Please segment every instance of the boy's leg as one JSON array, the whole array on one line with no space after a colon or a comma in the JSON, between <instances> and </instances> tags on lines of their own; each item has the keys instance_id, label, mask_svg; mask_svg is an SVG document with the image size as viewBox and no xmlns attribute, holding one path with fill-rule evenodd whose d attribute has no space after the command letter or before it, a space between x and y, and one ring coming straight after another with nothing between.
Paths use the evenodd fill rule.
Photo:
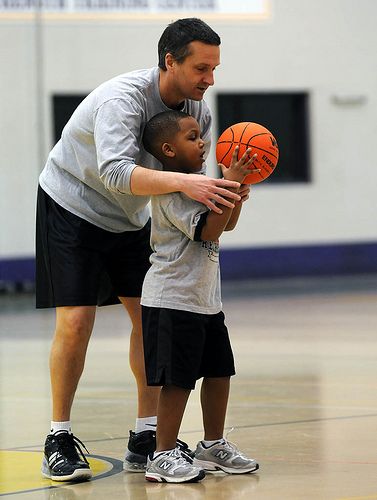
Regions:
<instances>
[{"instance_id":1,"label":"boy's leg","mask_svg":"<svg viewBox=\"0 0 377 500\"><path fill-rule=\"evenodd\" d=\"M195 453L194 465L201 467L206 471L210 471L214 472L220 470L228 473L239 474L254 472L260 467L255 460L247 457L239 451L237 447L223 438L223 435L230 383L230 377L215 377L213 378L204 378L201 391L201 400L203 416L204 430L204 440L198 443Z\"/></svg>"},{"instance_id":2,"label":"boy's leg","mask_svg":"<svg viewBox=\"0 0 377 500\"><path fill-rule=\"evenodd\" d=\"M157 417L157 448L155 454L149 454L145 476L146 480L156 482L179 483L192 482L199 481L205 477L204 471L199 467L194 466L190 457L179 449L176 445L177 437L188 398L191 390L172 385L162 386L159 399Z\"/></svg>"},{"instance_id":3,"label":"boy's leg","mask_svg":"<svg viewBox=\"0 0 377 500\"><path fill-rule=\"evenodd\" d=\"M178 434L189 395L190 395L191 389L186 389L172 385L167 386L163 386L160 393L157 416L156 452L166 450L171 450L175 448Z\"/></svg>"},{"instance_id":4,"label":"boy's leg","mask_svg":"<svg viewBox=\"0 0 377 500\"><path fill-rule=\"evenodd\" d=\"M217 378L204 378L201 387L201 402L203 418L204 434L204 440L214 440L221 439L223 435L227 407L229 395L230 381L230 377L219 377Z\"/></svg>"},{"instance_id":5,"label":"boy's leg","mask_svg":"<svg viewBox=\"0 0 377 500\"><path fill-rule=\"evenodd\" d=\"M145 367L143 333L141 313L140 298L134 297L119 297L119 298L128 312L132 322L133 327L130 342L130 365L136 380L138 395L138 407L137 414L138 418L143 418L157 416L157 406L161 388L160 386L147 385ZM137 432L130 431L130 435L124 461L124 469L129 472L145 472L148 455L156 450L156 429ZM194 454L183 441L178 440L174 445L173 448L177 446L187 453ZM153 321L155 327L159 322Z\"/></svg>"}]
</instances>

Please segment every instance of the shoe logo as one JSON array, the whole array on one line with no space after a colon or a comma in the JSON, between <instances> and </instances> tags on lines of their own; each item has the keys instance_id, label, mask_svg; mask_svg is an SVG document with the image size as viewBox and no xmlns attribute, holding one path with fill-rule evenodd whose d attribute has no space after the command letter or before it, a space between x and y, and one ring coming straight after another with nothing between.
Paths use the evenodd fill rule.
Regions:
<instances>
[{"instance_id":1,"label":"shoe logo","mask_svg":"<svg viewBox=\"0 0 377 500\"><path fill-rule=\"evenodd\" d=\"M59 452L55 452L49 457L48 462L50 468L54 469L59 466L65 462L64 456L60 453Z\"/></svg>"},{"instance_id":2,"label":"shoe logo","mask_svg":"<svg viewBox=\"0 0 377 500\"><path fill-rule=\"evenodd\" d=\"M58 461L61 456L58 452L53 452L55 453L52 453L48 460L50 467L53 462Z\"/></svg>"},{"instance_id":3,"label":"shoe logo","mask_svg":"<svg viewBox=\"0 0 377 500\"><path fill-rule=\"evenodd\" d=\"M229 455L229 453L225 451L220 450L214 455L221 460L226 460Z\"/></svg>"},{"instance_id":4,"label":"shoe logo","mask_svg":"<svg viewBox=\"0 0 377 500\"><path fill-rule=\"evenodd\" d=\"M160 465L159 463L159 467L164 470L167 471L172 465L172 464L166 461L163 461L163 463L162 461Z\"/></svg>"}]
</instances>

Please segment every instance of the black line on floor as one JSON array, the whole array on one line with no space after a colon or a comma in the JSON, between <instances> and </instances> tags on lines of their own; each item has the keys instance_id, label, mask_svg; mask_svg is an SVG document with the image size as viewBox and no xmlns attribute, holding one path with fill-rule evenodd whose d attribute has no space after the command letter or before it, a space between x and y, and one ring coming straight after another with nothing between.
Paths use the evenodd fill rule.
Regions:
<instances>
[{"instance_id":1,"label":"black line on floor","mask_svg":"<svg viewBox=\"0 0 377 500\"><path fill-rule=\"evenodd\" d=\"M244 425L234 426L235 429L245 429L267 427L273 426L288 425L322 422L329 421L344 420L362 418L368 418L377 417L377 412L372 414L355 415L332 417L318 418L277 422ZM85 443L108 442L108 441L123 440L128 443L128 436L119 436L121 437L107 438L102 438L89 440L85 440ZM8 451L26 450L29 448L35 448L40 447L42 450L43 445L40 444L36 445L31 445L20 447L8 448L4 449ZM201 429L182 431L181 434L189 434L203 431ZM111 461L112 460L106 457L101 458ZM97 455L88 455L97 458ZM225 429L231 429L232 427L228 427ZM38 450L30 450L34 452Z\"/></svg>"}]
</instances>

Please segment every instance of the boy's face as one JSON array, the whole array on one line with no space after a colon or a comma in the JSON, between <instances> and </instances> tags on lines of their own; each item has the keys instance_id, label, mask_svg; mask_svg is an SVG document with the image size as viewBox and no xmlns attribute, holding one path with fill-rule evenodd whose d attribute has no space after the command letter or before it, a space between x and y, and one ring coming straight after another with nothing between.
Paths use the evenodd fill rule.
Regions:
<instances>
[{"instance_id":1,"label":"boy's face","mask_svg":"<svg viewBox=\"0 0 377 500\"><path fill-rule=\"evenodd\" d=\"M205 160L204 157L204 143L200 136L200 131L198 123L195 118L191 117L180 119L179 124L180 129L170 143L172 151L175 153L174 157L175 163L177 167L177 171L188 173L195 173L200 171Z\"/></svg>"},{"instance_id":2,"label":"boy's face","mask_svg":"<svg viewBox=\"0 0 377 500\"><path fill-rule=\"evenodd\" d=\"M202 100L207 89L214 84L214 70L220 63L220 47L203 43L198 41L190 42L190 54L186 57L182 63L172 62L172 69L174 73L174 89L178 99L190 99L198 101Z\"/></svg>"}]
</instances>

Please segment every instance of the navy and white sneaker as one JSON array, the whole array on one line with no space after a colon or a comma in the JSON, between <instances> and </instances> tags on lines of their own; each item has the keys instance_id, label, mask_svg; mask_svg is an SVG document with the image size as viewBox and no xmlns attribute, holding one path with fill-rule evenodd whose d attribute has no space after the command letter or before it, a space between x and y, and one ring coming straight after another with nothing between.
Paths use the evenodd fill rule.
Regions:
<instances>
[{"instance_id":1,"label":"navy and white sneaker","mask_svg":"<svg viewBox=\"0 0 377 500\"><path fill-rule=\"evenodd\" d=\"M145 472L147 464L147 459L150 454L153 454L156 449L156 431L148 430L137 433L130 430L129 433L129 439L124 461L124 470L127 472ZM176 447L193 459L195 453L191 450L190 450L187 444L177 438Z\"/></svg>"},{"instance_id":2,"label":"navy and white sneaker","mask_svg":"<svg viewBox=\"0 0 377 500\"><path fill-rule=\"evenodd\" d=\"M80 445L89 453L84 444L72 434L66 431L60 431L48 435L45 442L44 452L44 456L42 464L42 475L47 478L56 481L81 481L90 479L93 475L88 462Z\"/></svg>"}]
</instances>

